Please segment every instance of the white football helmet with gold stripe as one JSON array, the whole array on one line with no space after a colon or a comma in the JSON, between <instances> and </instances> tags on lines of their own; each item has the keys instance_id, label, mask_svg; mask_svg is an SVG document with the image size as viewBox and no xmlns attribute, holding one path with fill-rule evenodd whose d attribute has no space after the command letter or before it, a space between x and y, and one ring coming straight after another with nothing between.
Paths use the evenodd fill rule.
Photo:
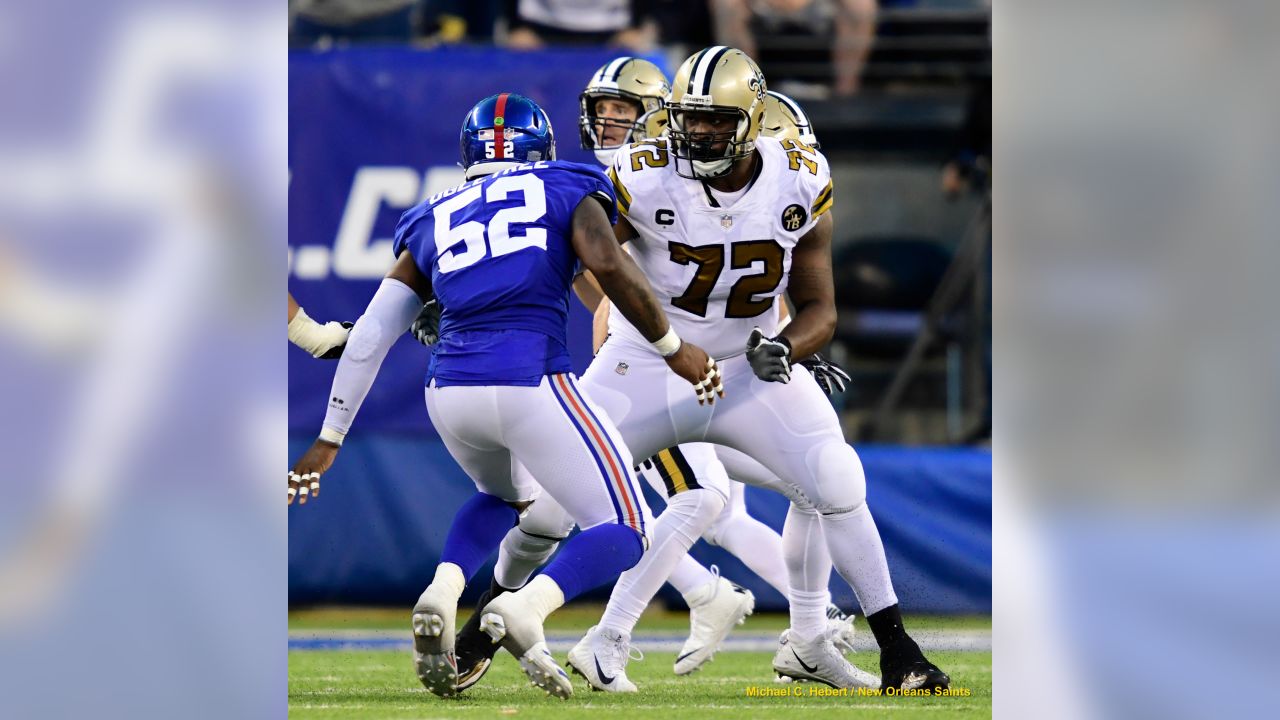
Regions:
<instances>
[{"instance_id":1,"label":"white football helmet with gold stripe","mask_svg":"<svg viewBox=\"0 0 1280 720\"><path fill-rule=\"evenodd\" d=\"M724 46L713 46L694 54L682 64L676 75L669 104L670 134L676 161L676 170L681 176L708 179L722 176L729 173L736 161L750 156L763 124L767 92L764 76L754 61L740 50ZM684 172L681 161L687 163L690 169Z\"/></svg>"},{"instance_id":2,"label":"white football helmet with gold stripe","mask_svg":"<svg viewBox=\"0 0 1280 720\"><path fill-rule=\"evenodd\" d=\"M593 151L598 161L607 166L611 164L614 153L620 148L640 139L658 137L665 131L668 120L666 106L670 86L664 73L654 64L644 59L624 56L614 59L597 70L580 96L580 130L582 147ZM597 101L607 98L620 99L634 104L638 115L633 122L597 115ZM607 126L626 128L626 133L621 142L607 143L602 133Z\"/></svg>"}]
</instances>

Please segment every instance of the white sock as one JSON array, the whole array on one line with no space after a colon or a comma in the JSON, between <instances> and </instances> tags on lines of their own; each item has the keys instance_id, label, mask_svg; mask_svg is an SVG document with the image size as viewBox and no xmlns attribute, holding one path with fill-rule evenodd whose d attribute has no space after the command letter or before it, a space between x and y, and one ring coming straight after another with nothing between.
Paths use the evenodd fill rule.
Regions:
<instances>
[{"instance_id":1,"label":"white sock","mask_svg":"<svg viewBox=\"0 0 1280 720\"><path fill-rule=\"evenodd\" d=\"M827 626L826 608L830 601L829 591L809 592L797 591L793 590L788 597L790 605L791 619L791 631L794 636L804 640L811 640L822 634Z\"/></svg>"},{"instance_id":2,"label":"white sock","mask_svg":"<svg viewBox=\"0 0 1280 720\"><path fill-rule=\"evenodd\" d=\"M515 595L523 600L527 601L532 612L536 614L540 623L546 619L552 612L562 606L565 601L564 595L560 587L550 578L545 575L539 575L518 591Z\"/></svg>"},{"instance_id":3,"label":"white sock","mask_svg":"<svg viewBox=\"0 0 1280 720\"><path fill-rule=\"evenodd\" d=\"M680 560L669 576L668 582L680 592L687 602L690 595L714 581L716 577L708 570L686 553Z\"/></svg>"},{"instance_id":4,"label":"white sock","mask_svg":"<svg viewBox=\"0 0 1280 720\"><path fill-rule=\"evenodd\" d=\"M868 507L865 502L856 509L845 513L821 516L822 530L827 539L827 546L836 568L855 591L864 614L869 616L898 602L892 586L882 541Z\"/></svg>"},{"instance_id":5,"label":"white sock","mask_svg":"<svg viewBox=\"0 0 1280 720\"><path fill-rule=\"evenodd\" d=\"M692 489L670 497L666 508L652 525L651 546L635 567L623 573L616 583L605 612L600 621L600 626L630 634L643 611L689 549L713 522L725 505L724 498L710 489Z\"/></svg>"},{"instance_id":6,"label":"white sock","mask_svg":"<svg viewBox=\"0 0 1280 720\"><path fill-rule=\"evenodd\" d=\"M444 561L437 566L436 572L430 587L449 592L454 599L459 598L465 588L466 580L463 571L458 565Z\"/></svg>"},{"instance_id":7,"label":"white sock","mask_svg":"<svg viewBox=\"0 0 1280 720\"><path fill-rule=\"evenodd\" d=\"M559 545L559 541L531 535L516 527L509 531L501 543L494 574L495 581L502 587L508 589L517 589L523 587L537 570L542 567L555 552Z\"/></svg>"},{"instance_id":8,"label":"white sock","mask_svg":"<svg viewBox=\"0 0 1280 720\"><path fill-rule=\"evenodd\" d=\"M738 513L728 520L716 538L717 543L743 562L750 570L763 579L785 597L789 588L788 570L784 560L782 538L773 529L748 515Z\"/></svg>"},{"instance_id":9,"label":"white sock","mask_svg":"<svg viewBox=\"0 0 1280 720\"><path fill-rule=\"evenodd\" d=\"M793 504L788 512L782 536L782 544L790 586L788 594L791 630L805 639L812 639L825 629L827 619L825 610L830 601L829 582L831 571L831 561L819 516L816 510L801 510Z\"/></svg>"}]
</instances>

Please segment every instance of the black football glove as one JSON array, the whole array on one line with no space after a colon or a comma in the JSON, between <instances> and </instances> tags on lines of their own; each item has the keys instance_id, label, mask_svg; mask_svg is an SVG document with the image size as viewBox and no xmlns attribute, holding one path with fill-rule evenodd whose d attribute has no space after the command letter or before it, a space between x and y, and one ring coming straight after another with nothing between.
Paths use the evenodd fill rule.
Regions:
<instances>
[{"instance_id":1,"label":"black football glove","mask_svg":"<svg viewBox=\"0 0 1280 720\"><path fill-rule=\"evenodd\" d=\"M807 368L826 395L831 395L837 392L843 392L851 378L844 369L815 352L812 356L796 363Z\"/></svg>"},{"instance_id":2,"label":"black football glove","mask_svg":"<svg viewBox=\"0 0 1280 720\"><path fill-rule=\"evenodd\" d=\"M756 376L765 381L788 383L790 379L790 361L791 349L789 341L781 336L769 339L764 338L762 331L756 326L749 337L745 354Z\"/></svg>"},{"instance_id":3,"label":"black football glove","mask_svg":"<svg viewBox=\"0 0 1280 720\"><path fill-rule=\"evenodd\" d=\"M439 340L439 326L441 314L441 308L436 298L432 298L424 304L422 309L410 328L412 334L422 344L429 347Z\"/></svg>"},{"instance_id":4,"label":"black football glove","mask_svg":"<svg viewBox=\"0 0 1280 720\"><path fill-rule=\"evenodd\" d=\"M345 349L346 341L344 340L342 344L333 347L321 355L317 356L320 359L335 360L340 358ZM354 326L354 322L348 322L344 321L339 324L344 328L349 330Z\"/></svg>"}]
</instances>

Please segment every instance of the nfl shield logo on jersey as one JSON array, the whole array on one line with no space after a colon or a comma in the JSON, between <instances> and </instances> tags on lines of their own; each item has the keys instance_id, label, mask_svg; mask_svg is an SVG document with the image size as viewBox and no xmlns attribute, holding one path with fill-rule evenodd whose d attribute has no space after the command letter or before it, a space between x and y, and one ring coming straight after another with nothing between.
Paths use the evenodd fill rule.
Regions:
<instances>
[{"instance_id":1,"label":"nfl shield logo on jersey","mask_svg":"<svg viewBox=\"0 0 1280 720\"><path fill-rule=\"evenodd\" d=\"M790 204L783 212L781 218L784 228L789 231L795 231L801 228L804 224L807 218L807 214L804 208L798 204Z\"/></svg>"},{"instance_id":2,"label":"nfl shield logo on jersey","mask_svg":"<svg viewBox=\"0 0 1280 720\"><path fill-rule=\"evenodd\" d=\"M723 229L727 230L731 228L734 221L732 216L725 214L720 217L720 223Z\"/></svg>"},{"instance_id":3,"label":"nfl shield logo on jersey","mask_svg":"<svg viewBox=\"0 0 1280 720\"><path fill-rule=\"evenodd\" d=\"M624 362L619 362L615 368L615 372L620 375L626 375L629 369L629 365Z\"/></svg>"}]
</instances>

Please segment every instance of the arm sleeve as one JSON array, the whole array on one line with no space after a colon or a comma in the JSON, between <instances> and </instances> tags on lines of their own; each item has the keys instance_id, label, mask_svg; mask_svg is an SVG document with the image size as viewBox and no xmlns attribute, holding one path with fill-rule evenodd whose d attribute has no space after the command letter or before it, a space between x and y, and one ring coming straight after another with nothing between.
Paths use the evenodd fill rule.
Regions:
<instances>
[{"instance_id":1,"label":"arm sleeve","mask_svg":"<svg viewBox=\"0 0 1280 720\"><path fill-rule=\"evenodd\" d=\"M407 330L422 308L422 301L414 291L402 282L389 278L384 280L363 314L351 330L346 347L336 370L323 427L345 435L365 398L387 353L396 340Z\"/></svg>"}]
</instances>

